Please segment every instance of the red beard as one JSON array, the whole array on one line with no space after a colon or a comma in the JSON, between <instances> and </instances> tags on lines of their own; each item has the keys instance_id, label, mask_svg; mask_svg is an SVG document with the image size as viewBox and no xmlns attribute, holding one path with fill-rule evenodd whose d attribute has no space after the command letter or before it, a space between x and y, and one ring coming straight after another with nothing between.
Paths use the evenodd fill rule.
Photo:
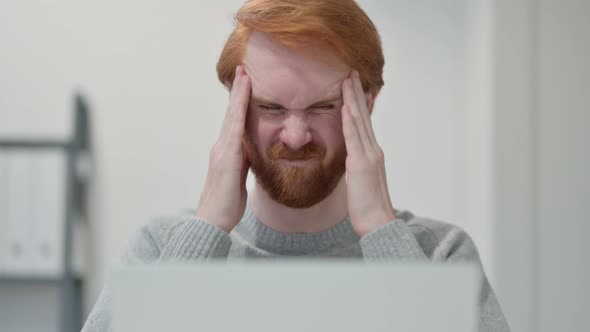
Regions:
<instances>
[{"instance_id":1,"label":"red beard","mask_svg":"<svg viewBox=\"0 0 590 332\"><path fill-rule=\"evenodd\" d=\"M266 150L267 163L249 137L245 137L244 142L247 157L258 182L274 201L292 208L308 208L322 201L333 191L344 174L347 153L344 143L338 148L333 159L328 162L325 161L326 153L326 148L315 143L311 142L295 151L290 150L282 143L276 143ZM301 166L293 166L280 162L280 159L291 160L304 160L311 158L315 159L309 165Z\"/></svg>"}]
</instances>

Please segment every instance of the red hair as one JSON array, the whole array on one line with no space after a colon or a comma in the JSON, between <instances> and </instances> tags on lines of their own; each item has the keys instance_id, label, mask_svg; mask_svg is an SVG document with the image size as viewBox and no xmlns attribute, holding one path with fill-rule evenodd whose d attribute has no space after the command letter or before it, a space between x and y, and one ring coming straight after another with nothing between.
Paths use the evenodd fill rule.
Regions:
<instances>
[{"instance_id":1,"label":"red hair","mask_svg":"<svg viewBox=\"0 0 590 332\"><path fill-rule=\"evenodd\" d=\"M365 92L378 90L384 84L382 76L384 61L381 45L381 41L375 26L362 9L352 0L249 0L241 7L234 17L235 27L224 47L217 63L217 71L218 77L222 84L233 81L236 66L241 64L250 33L256 31L267 33L271 35L275 41L287 47L296 48L306 44L312 43L317 46L326 47L341 59L346 65L359 71L360 78Z\"/></svg>"}]
</instances>

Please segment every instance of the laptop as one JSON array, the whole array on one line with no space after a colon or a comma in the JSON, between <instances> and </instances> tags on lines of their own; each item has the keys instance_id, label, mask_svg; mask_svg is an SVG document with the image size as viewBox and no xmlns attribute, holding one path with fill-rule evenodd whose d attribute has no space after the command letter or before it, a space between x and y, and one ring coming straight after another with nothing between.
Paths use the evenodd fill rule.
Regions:
<instances>
[{"instance_id":1,"label":"laptop","mask_svg":"<svg viewBox=\"0 0 590 332\"><path fill-rule=\"evenodd\" d=\"M232 262L202 263L187 265L151 265L120 268L113 273L113 331L140 331L144 332L185 331L304 332L313 331L362 332L373 331L432 332L473 332L477 330L477 298L480 277L475 266L462 264L411 264L371 263L359 261L315 261Z\"/></svg>"}]
</instances>

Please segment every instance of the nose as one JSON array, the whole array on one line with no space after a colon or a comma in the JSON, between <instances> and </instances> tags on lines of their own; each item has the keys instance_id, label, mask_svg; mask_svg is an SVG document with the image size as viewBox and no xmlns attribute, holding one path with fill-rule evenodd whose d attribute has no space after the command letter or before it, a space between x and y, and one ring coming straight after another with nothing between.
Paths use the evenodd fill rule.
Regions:
<instances>
[{"instance_id":1,"label":"nose","mask_svg":"<svg viewBox=\"0 0 590 332\"><path fill-rule=\"evenodd\" d=\"M309 126L304 118L304 116L292 115L285 120L283 126L280 136L281 141L291 150L296 150L308 143L312 140L312 136L310 131Z\"/></svg>"}]
</instances>

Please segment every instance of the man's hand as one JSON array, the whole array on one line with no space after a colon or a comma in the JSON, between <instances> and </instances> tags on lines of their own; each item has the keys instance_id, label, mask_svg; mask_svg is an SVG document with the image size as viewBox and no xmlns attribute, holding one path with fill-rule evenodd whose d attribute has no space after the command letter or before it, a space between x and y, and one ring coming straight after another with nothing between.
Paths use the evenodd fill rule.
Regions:
<instances>
[{"instance_id":1,"label":"man's hand","mask_svg":"<svg viewBox=\"0 0 590 332\"><path fill-rule=\"evenodd\" d=\"M344 104L342 110L343 132L348 155L346 161L346 174L349 216L354 229L361 237L371 232L381 226L396 219L390 198L387 185L383 152L375 139L370 117L367 107L367 103L357 71L353 70L349 76L342 84L342 91Z\"/></svg>"},{"instance_id":2,"label":"man's hand","mask_svg":"<svg viewBox=\"0 0 590 332\"><path fill-rule=\"evenodd\" d=\"M245 183L249 167L242 141L245 130L246 115L251 91L251 83L242 66L237 66L235 78L231 88L229 103L219 138L211 150L207 177L196 214L201 219L220 228L229 233L239 222L245 210L247 194Z\"/></svg>"}]
</instances>

